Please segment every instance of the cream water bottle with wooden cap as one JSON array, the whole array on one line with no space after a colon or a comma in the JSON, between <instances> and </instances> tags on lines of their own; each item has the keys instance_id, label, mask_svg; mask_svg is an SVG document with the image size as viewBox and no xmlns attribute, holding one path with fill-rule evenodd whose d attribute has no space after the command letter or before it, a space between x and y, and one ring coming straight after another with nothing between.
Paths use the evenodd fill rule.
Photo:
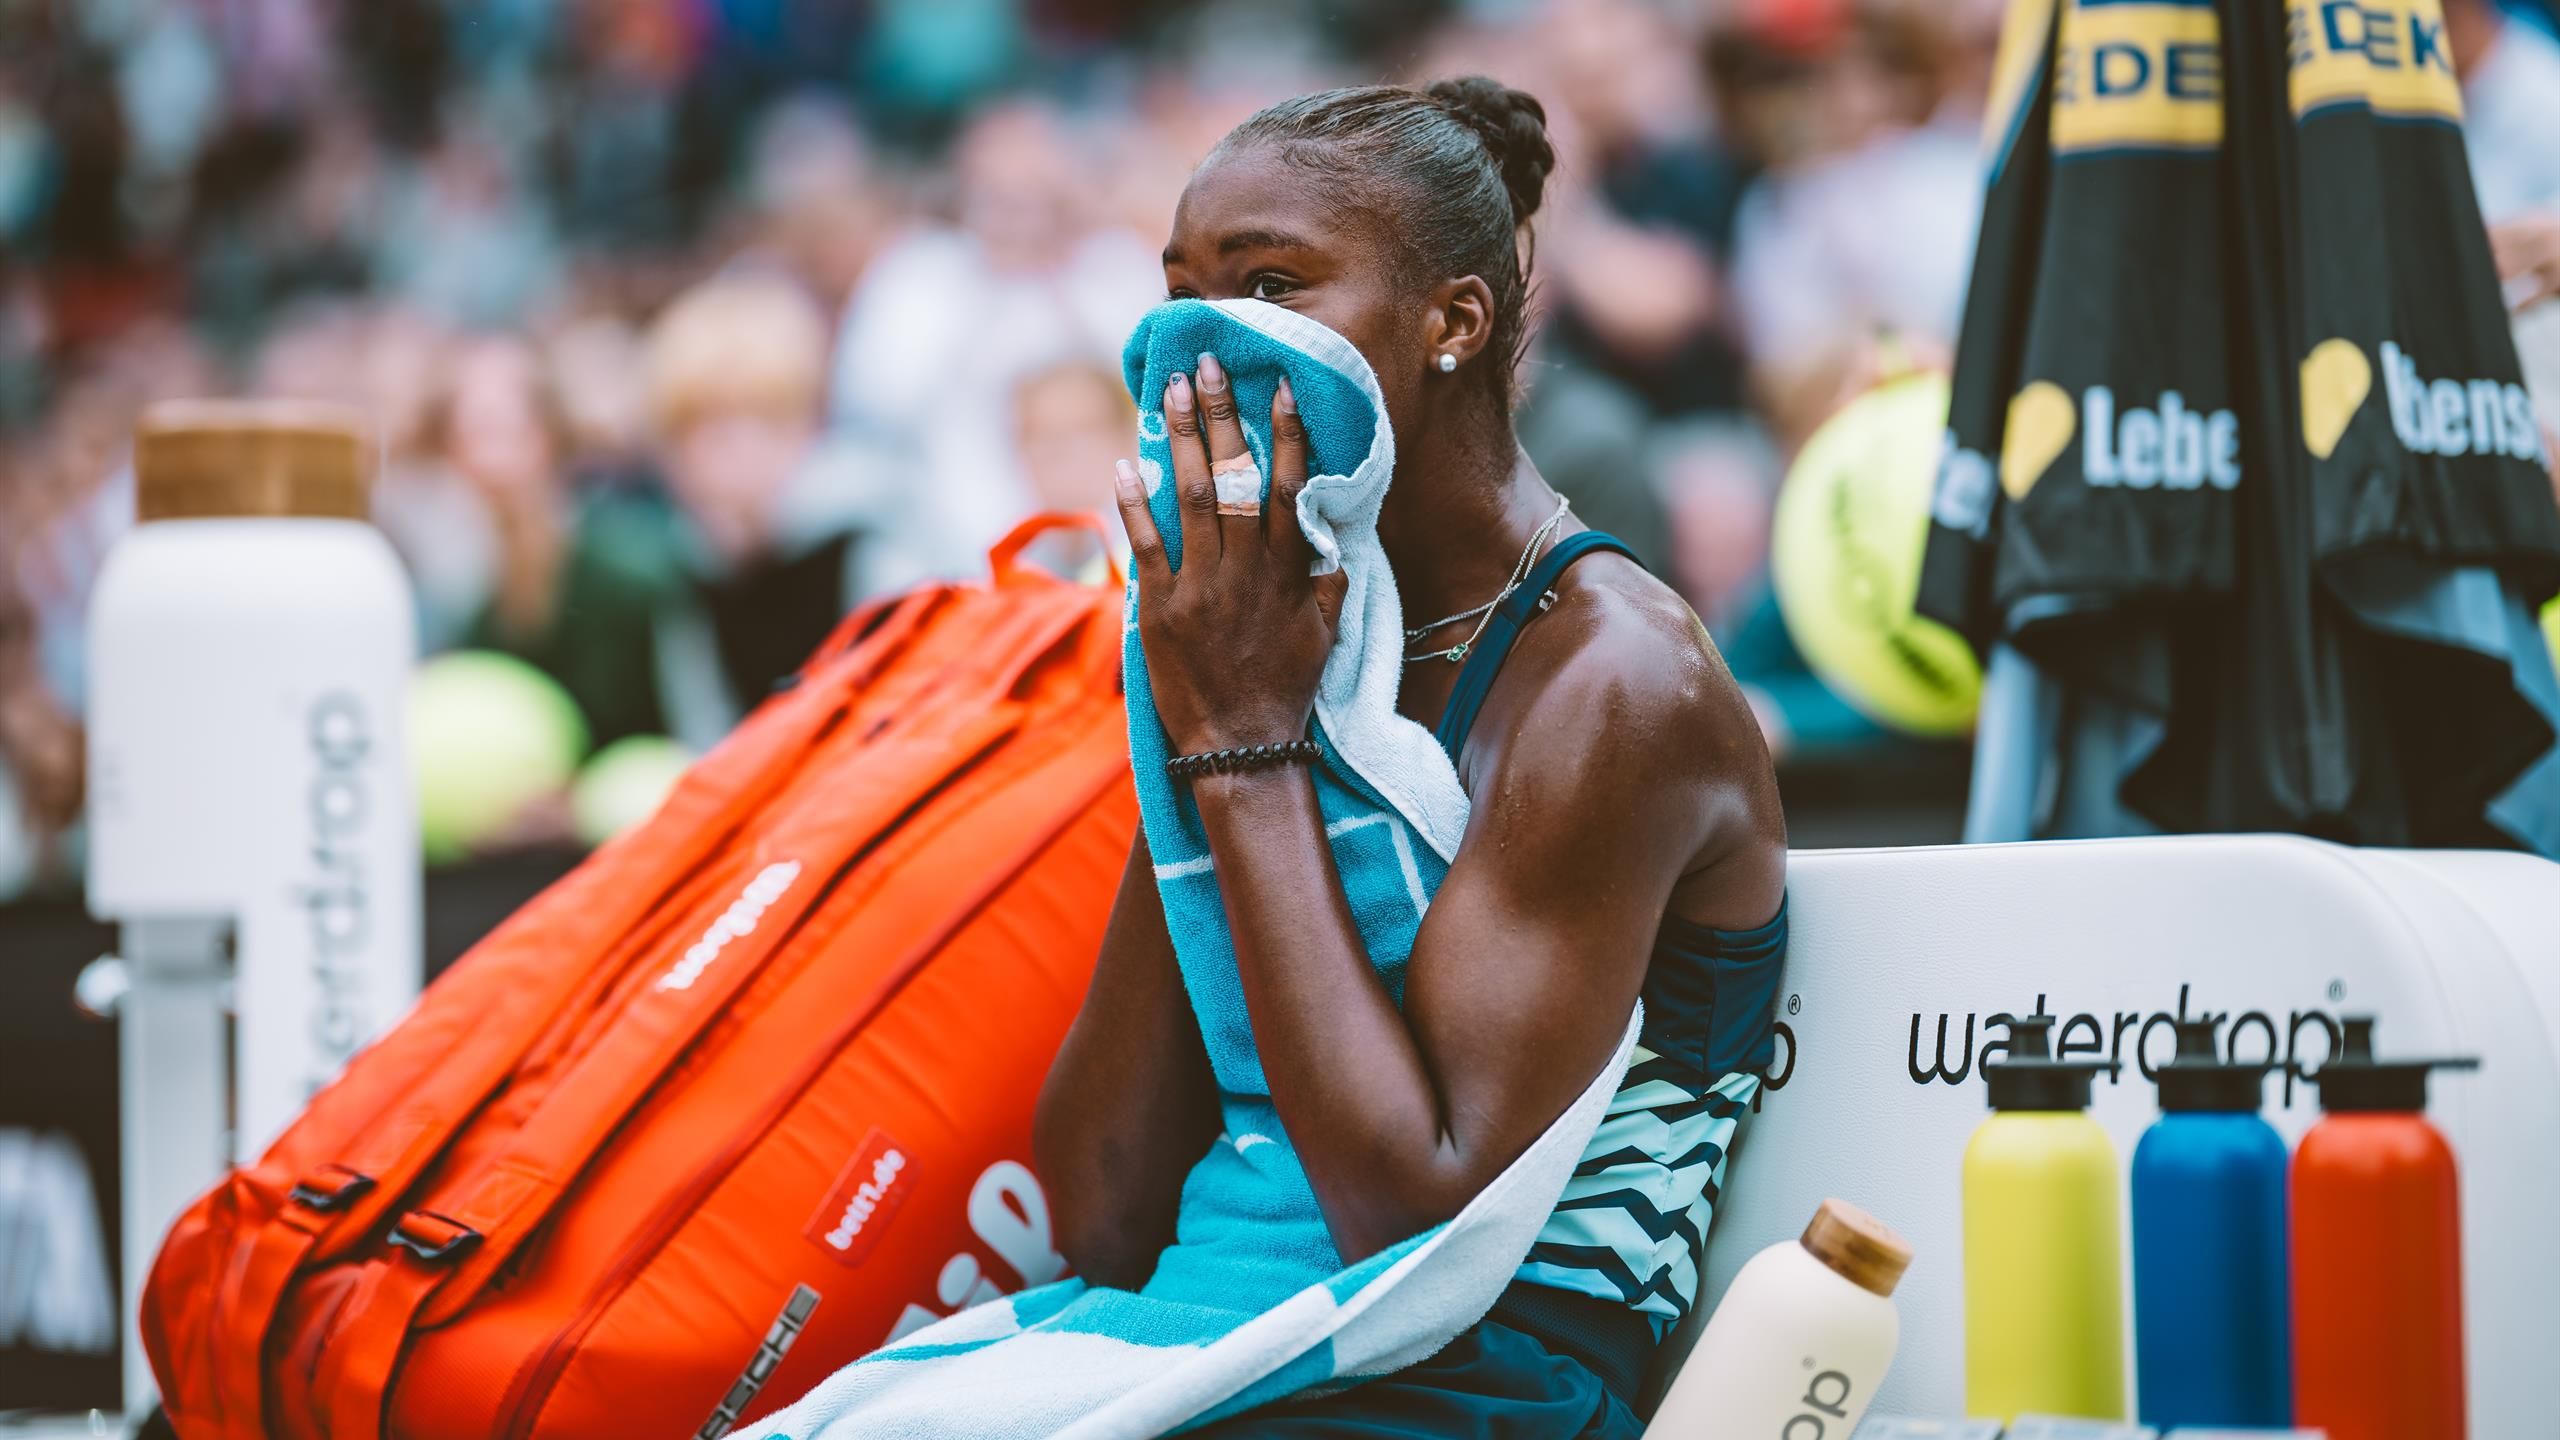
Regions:
<instances>
[{"instance_id":1,"label":"cream water bottle with wooden cap","mask_svg":"<svg viewBox=\"0 0 2560 1440\"><path fill-rule=\"evenodd\" d=\"M2053 1059L2050 1044L2053 1016L2009 1020L2009 1046L2000 1063L1983 1065L1993 1115L1977 1129L1962 1159L1962 1208L1967 1411L2013 1423L2022 1412L2114 1420L2126 1415L2118 1162L2107 1132L2086 1114L2094 1074L2115 1069L2114 1061Z\"/></svg>"},{"instance_id":2,"label":"cream water bottle with wooden cap","mask_svg":"<svg viewBox=\"0 0 2560 1440\"><path fill-rule=\"evenodd\" d=\"M1768 1247L1739 1270L1656 1413L1647 1435L1685 1440L1761 1440L1845 1440L1854 1431L1886 1374L1898 1342L1898 1318L1890 1297L1912 1256L1903 1239L1857 1207L1833 1198L1822 1203L1801 1237Z\"/></svg>"}]
</instances>

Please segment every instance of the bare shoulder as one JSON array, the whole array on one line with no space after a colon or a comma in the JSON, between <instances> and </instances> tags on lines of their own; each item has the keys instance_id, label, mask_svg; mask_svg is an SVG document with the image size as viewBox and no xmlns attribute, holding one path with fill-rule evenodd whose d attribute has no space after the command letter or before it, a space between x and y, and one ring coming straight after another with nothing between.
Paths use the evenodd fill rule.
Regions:
<instances>
[{"instance_id":1,"label":"bare shoulder","mask_svg":"<svg viewBox=\"0 0 2560 1440\"><path fill-rule=\"evenodd\" d=\"M1575 564L1558 585L1556 603L1526 626L1478 721L1479 741L1469 746L1470 788L1503 797L1525 787L1548 791L1534 776L1570 782L1582 803L1669 811L1673 824L1693 830L1687 842L1710 854L1722 843L1772 835L1784 846L1775 780L1767 750L1748 703L1695 614L1671 587L1622 556L1602 553Z\"/></svg>"},{"instance_id":2,"label":"bare shoulder","mask_svg":"<svg viewBox=\"0 0 2560 1440\"><path fill-rule=\"evenodd\" d=\"M1544 751L1550 742L1647 763L1660 777L1768 767L1766 750L1746 700L1707 633L1685 601L1667 585L1624 557L1606 553L1585 559L1568 571L1556 589L1556 603L1526 626L1488 700L1484 717L1508 741L1528 741Z\"/></svg>"}]
</instances>

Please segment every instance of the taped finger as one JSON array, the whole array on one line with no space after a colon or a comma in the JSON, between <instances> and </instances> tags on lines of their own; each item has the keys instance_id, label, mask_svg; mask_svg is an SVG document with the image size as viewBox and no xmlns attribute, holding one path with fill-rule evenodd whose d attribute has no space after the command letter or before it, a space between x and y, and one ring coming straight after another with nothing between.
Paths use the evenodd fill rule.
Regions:
<instances>
[{"instance_id":1,"label":"taped finger","mask_svg":"<svg viewBox=\"0 0 2560 1440\"><path fill-rule=\"evenodd\" d=\"M1263 477L1259 466L1249 452L1217 460L1211 467L1210 474L1216 490L1217 514L1233 516L1258 516L1262 510Z\"/></svg>"}]
</instances>

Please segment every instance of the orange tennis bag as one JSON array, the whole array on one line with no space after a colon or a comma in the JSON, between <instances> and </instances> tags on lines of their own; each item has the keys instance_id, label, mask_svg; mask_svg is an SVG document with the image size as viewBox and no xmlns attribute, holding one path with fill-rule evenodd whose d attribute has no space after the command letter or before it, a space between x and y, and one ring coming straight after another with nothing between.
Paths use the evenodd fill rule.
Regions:
<instances>
[{"instance_id":1,"label":"orange tennis bag","mask_svg":"<svg viewBox=\"0 0 2560 1440\"><path fill-rule=\"evenodd\" d=\"M1026 1165L1036 1092L1086 986L1136 821L1119 690L1120 594L1027 572L1017 557L1046 521L1024 526L994 551L992 585L933 587L853 615L799 676L686 775L654 818L601 850L478 944L272 1146L184 1212L157 1257L143 1302L143 1338L180 1440L712 1436L788 1402L839 1366L948 1310L1060 1275L1041 1189Z\"/></svg>"}]
</instances>

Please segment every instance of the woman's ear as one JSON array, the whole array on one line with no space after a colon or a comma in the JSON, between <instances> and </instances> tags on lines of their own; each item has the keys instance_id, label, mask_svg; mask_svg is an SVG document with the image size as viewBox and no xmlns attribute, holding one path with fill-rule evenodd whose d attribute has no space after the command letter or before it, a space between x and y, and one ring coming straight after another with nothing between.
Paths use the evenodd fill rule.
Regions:
<instances>
[{"instance_id":1,"label":"woman's ear","mask_svg":"<svg viewBox=\"0 0 2560 1440\"><path fill-rule=\"evenodd\" d=\"M1476 360L1490 342L1493 328L1493 298L1489 285L1478 276L1468 275L1443 282L1435 291L1426 317L1424 363L1433 373L1453 373Z\"/></svg>"}]
</instances>

